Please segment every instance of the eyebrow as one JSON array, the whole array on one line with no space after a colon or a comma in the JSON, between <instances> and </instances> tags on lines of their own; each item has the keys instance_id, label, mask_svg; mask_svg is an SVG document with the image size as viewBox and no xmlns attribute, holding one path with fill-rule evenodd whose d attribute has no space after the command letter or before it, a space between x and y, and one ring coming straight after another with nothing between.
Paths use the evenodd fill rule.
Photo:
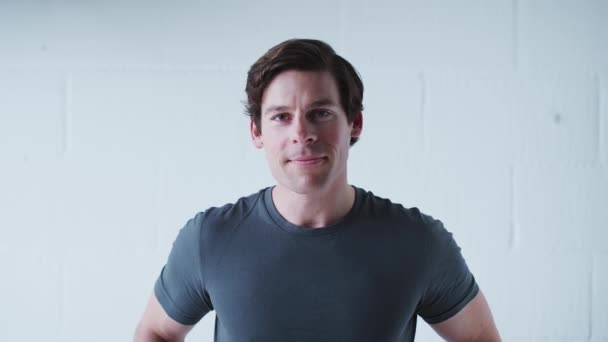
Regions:
<instances>
[{"instance_id":1,"label":"eyebrow","mask_svg":"<svg viewBox=\"0 0 608 342\"><path fill-rule=\"evenodd\" d=\"M264 115L267 115L273 112L282 111L286 110L290 107L286 106L279 105L277 106L272 106L268 108L264 111Z\"/></svg>"},{"instance_id":2,"label":"eyebrow","mask_svg":"<svg viewBox=\"0 0 608 342\"><path fill-rule=\"evenodd\" d=\"M313 102L309 107L312 108L320 107L325 106L333 106L337 105L332 99L328 98L323 98Z\"/></svg>"},{"instance_id":3,"label":"eyebrow","mask_svg":"<svg viewBox=\"0 0 608 342\"><path fill-rule=\"evenodd\" d=\"M315 108L325 106L335 106L336 104L334 101L329 98L324 98L317 100L310 104L308 108ZM269 107L264 111L264 115L267 115L273 112L288 110L290 108L289 106L281 105L275 105L277 106L271 106Z\"/></svg>"}]
</instances>

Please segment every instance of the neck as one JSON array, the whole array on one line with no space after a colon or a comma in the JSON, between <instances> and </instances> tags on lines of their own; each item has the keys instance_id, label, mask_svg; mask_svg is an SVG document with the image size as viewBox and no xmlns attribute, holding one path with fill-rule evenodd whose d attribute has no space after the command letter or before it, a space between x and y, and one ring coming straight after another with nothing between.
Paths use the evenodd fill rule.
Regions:
<instances>
[{"instance_id":1,"label":"neck","mask_svg":"<svg viewBox=\"0 0 608 342\"><path fill-rule=\"evenodd\" d=\"M355 198L355 189L344 181L344 184L312 193L302 194L294 192L284 187L279 184L273 189L272 196L275 207L286 220L295 225L311 228L320 228L332 225L341 220L351 209L354 204Z\"/></svg>"}]
</instances>

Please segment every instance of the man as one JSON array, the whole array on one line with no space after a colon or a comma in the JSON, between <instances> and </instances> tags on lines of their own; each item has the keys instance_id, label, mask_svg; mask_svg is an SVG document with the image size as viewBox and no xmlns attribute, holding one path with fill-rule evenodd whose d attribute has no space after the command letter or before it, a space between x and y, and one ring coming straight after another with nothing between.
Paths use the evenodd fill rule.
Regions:
<instances>
[{"instance_id":1,"label":"man","mask_svg":"<svg viewBox=\"0 0 608 342\"><path fill-rule=\"evenodd\" d=\"M246 88L252 140L256 147L264 149L276 185L219 208L210 208L192 218L178 234L167 262L161 272L135 336L136 341L182 341L187 333L207 312L216 310L215 340L223 342L266 341L353 341L357 342L410 341L414 339L417 315L421 316L445 339L453 341L498 341L499 337L487 303L468 269L452 236L438 221L414 208L408 209L347 183L347 162L349 149L359 138L363 125L362 108L363 85L354 68L328 45L317 40L289 40L272 48L250 68Z\"/></svg>"}]
</instances>

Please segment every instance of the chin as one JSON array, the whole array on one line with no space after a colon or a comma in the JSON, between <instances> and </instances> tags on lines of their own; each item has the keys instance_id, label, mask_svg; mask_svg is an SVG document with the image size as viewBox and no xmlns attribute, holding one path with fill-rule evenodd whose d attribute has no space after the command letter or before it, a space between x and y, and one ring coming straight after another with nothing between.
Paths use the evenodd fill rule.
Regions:
<instances>
[{"instance_id":1,"label":"chin","mask_svg":"<svg viewBox=\"0 0 608 342\"><path fill-rule=\"evenodd\" d=\"M309 194L321 191L325 189L327 185L326 177L312 176L302 176L296 179L289 180L285 182L281 182L283 187L287 188L293 192L300 194Z\"/></svg>"}]
</instances>

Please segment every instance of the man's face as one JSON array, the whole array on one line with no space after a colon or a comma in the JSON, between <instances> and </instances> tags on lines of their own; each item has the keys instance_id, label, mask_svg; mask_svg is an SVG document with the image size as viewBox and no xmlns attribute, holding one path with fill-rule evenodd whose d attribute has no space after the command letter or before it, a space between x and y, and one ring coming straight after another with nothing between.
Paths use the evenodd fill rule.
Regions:
<instances>
[{"instance_id":1,"label":"man's face","mask_svg":"<svg viewBox=\"0 0 608 342\"><path fill-rule=\"evenodd\" d=\"M336 82L330 72L289 70L278 74L265 89L262 99L261 114L261 134L252 122L250 127L255 147L264 148L271 172L279 185L297 193L304 194L317 190L330 189L335 186L346 185L348 151L351 137L358 137L361 131L362 119L361 113L354 122L349 124L345 113L340 103L340 98Z\"/></svg>"}]
</instances>

